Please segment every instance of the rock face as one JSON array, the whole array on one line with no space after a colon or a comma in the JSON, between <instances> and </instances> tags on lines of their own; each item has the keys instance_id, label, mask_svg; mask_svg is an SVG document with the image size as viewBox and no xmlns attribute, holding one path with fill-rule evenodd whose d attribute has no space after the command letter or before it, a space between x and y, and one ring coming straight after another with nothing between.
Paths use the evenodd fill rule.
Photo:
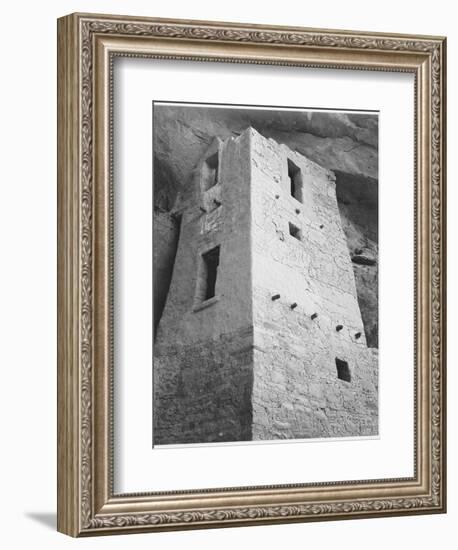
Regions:
<instances>
[{"instance_id":1,"label":"rock face","mask_svg":"<svg viewBox=\"0 0 458 550\"><path fill-rule=\"evenodd\" d=\"M154 108L154 196L155 216L162 217L173 208L178 193L186 186L191 184L195 167L216 136L223 140L240 135L249 125L266 137L270 137L324 167L333 170L336 175L337 196L342 225L345 233L350 254L353 258L364 257L376 262L352 262L356 282L358 299L363 319L366 338L369 347L378 347L378 218L377 214L378 192L378 117L373 115L340 113L285 111L196 107L156 104ZM168 288L171 269L167 269L167 263L176 254L165 246L162 252L157 252L161 272L154 270L155 290ZM155 224L156 240L169 241L176 244L176 238L170 238L170 225L176 228L176 222L171 219L169 224ZM161 308L155 309L155 325L157 325ZM161 301L161 297L155 297L155 303Z\"/></svg>"}]
</instances>

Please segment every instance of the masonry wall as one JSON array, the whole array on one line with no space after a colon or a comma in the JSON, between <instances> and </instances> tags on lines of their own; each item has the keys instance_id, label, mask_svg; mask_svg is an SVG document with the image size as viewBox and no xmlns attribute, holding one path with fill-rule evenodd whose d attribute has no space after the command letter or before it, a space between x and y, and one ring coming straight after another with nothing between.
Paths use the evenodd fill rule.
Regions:
<instances>
[{"instance_id":1,"label":"masonry wall","mask_svg":"<svg viewBox=\"0 0 458 550\"><path fill-rule=\"evenodd\" d=\"M198 341L191 345L171 346L163 350L155 357L154 426L153 440L155 445L252 440L252 406L251 401L253 382L253 336L252 327L247 328L223 334L213 339Z\"/></svg>"},{"instance_id":2,"label":"masonry wall","mask_svg":"<svg viewBox=\"0 0 458 550\"><path fill-rule=\"evenodd\" d=\"M251 398L253 374L253 323L252 312L250 223L251 225L249 134L244 132L240 137L223 142L216 140L196 168L192 182L184 186L174 213L174 217L181 217L181 228L172 279L164 311L159 324L154 348L153 429L153 444L170 444L219 441L250 440L252 436ZM200 265L202 254L219 244L220 258L214 298L204 301L198 299ZM218 184L205 191L205 182L201 180L205 171L204 161L219 151Z\"/></svg>"},{"instance_id":3,"label":"masonry wall","mask_svg":"<svg viewBox=\"0 0 458 550\"><path fill-rule=\"evenodd\" d=\"M339 215L333 173L249 128L238 137L222 142L216 139L196 168L193 182L184 186L173 215L180 220L180 234L171 284L154 346L154 444L167 444L374 435L378 433L377 351L367 348L350 258ZM214 298L202 301L198 291L202 253L220 245L220 260ZM291 195L288 173L288 159L301 171L302 195L300 202ZM204 162L219 153L218 183L207 190L205 179L210 170ZM351 380L338 378L336 359L347 363ZM290 234L290 223L297 229L299 240Z\"/></svg>"},{"instance_id":4,"label":"masonry wall","mask_svg":"<svg viewBox=\"0 0 458 550\"><path fill-rule=\"evenodd\" d=\"M356 292L354 277L345 237L340 224L333 174L289 149L252 131L252 176L253 304L254 338L253 439L302 438L367 435L378 434L377 397L377 352L367 348ZM288 158L301 169L303 186L301 203L291 196L287 165ZM340 380L337 376L336 358L348 363L351 375L351 382ZM300 231L300 241L290 235L289 223L293 223Z\"/></svg>"}]
</instances>

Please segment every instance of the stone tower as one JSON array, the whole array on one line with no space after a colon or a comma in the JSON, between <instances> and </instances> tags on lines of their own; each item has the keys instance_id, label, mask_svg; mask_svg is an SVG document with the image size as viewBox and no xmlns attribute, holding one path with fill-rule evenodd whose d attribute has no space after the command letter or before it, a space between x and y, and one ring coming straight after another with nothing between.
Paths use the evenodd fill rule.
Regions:
<instances>
[{"instance_id":1,"label":"stone tower","mask_svg":"<svg viewBox=\"0 0 458 550\"><path fill-rule=\"evenodd\" d=\"M333 173L288 148L262 136L249 127L240 136L222 141L216 138L195 169L192 185L183 187L174 212L181 226L172 279L154 346L154 387L153 440L155 445L168 444L377 435L378 431L378 351L367 348L350 257L340 220Z\"/></svg>"}]
</instances>

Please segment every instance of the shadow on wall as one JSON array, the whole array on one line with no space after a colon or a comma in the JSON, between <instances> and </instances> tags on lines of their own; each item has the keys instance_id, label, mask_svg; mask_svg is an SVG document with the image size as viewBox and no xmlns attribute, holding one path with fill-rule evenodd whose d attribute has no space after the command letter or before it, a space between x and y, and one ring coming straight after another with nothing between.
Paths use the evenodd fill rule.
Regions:
<instances>
[{"instance_id":1,"label":"shadow on wall","mask_svg":"<svg viewBox=\"0 0 458 550\"><path fill-rule=\"evenodd\" d=\"M157 327L164 309L171 281L181 226L181 216L173 216L168 212L161 211L156 209L153 215L153 305L154 331L154 337L155 339Z\"/></svg>"},{"instance_id":2,"label":"shadow on wall","mask_svg":"<svg viewBox=\"0 0 458 550\"><path fill-rule=\"evenodd\" d=\"M368 347L378 348L378 181L372 178L335 171L337 196L342 225L347 239L347 243L354 271L358 300L364 325L366 338Z\"/></svg>"},{"instance_id":3,"label":"shadow on wall","mask_svg":"<svg viewBox=\"0 0 458 550\"><path fill-rule=\"evenodd\" d=\"M45 527L54 531L56 530L57 526L57 518L56 513L28 512L24 515L28 518L35 521L35 522L39 523Z\"/></svg>"}]
</instances>

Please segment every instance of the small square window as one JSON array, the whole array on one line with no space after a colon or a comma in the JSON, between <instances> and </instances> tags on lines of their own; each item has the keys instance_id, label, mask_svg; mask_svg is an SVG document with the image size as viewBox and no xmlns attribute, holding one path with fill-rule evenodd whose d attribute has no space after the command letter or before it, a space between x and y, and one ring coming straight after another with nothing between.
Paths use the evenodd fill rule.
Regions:
<instances>
[{"instance_id":1,"label":"small square window","mask_svg":"<svg viewBox=\"0 0 458 550\"><path fill-rule=\"evenodd\" d=\"M291 223L289 223L289 232L291 236L300 241L301 239L301 232L299 228L293 224Z\"/></svg>"}]
</instances>

